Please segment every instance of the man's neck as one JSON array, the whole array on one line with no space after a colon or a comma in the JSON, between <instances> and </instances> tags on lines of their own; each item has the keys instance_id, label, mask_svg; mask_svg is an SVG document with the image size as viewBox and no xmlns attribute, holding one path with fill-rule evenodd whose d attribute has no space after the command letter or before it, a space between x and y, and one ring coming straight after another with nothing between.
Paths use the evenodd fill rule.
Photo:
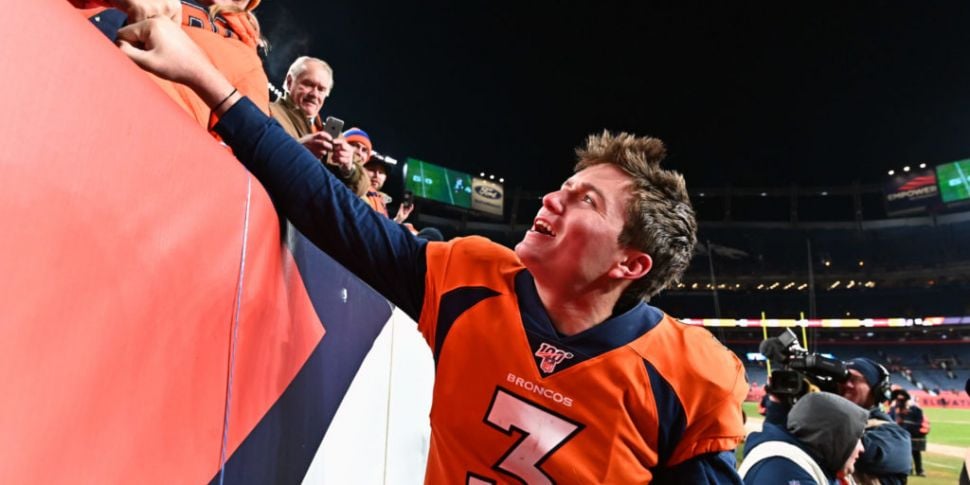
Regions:
<instances>
[{"instance_id":1,"label":"man's neck","mask_svg":"<svg viewBox=\"0 0 970 485\"><path fill-rule=\"evenodd\" d=\"M611 316L622 292L620 286L605 290L597 288L586 288L580 291L573 289L565 289L555 286L545 286L536 281L536 288L540 299L550 318L553 325L560 334L568 336L575 335L603 322Z\"/></svg>"}]
</instances>

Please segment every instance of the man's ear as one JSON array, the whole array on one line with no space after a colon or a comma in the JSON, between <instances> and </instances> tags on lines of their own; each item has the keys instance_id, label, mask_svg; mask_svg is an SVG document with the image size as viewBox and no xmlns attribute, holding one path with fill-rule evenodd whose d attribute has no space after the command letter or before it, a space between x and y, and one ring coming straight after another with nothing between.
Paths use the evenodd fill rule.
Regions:
<instances>
[{"instance_id":1,"label":"man's ear","mask_svg":"<svg viewBox=\"0 0 970 485\"><path fill-rule=\"evenodd\" d=\"M284 81L284 90L287 94L291 91L293 79L292 75L288 74L287 74Z\"/></svg>"},{"instance_id":2,"label":"man's ear","mask_svg":"<svg viewBox=\"0 0 970 485\"><path fill-rule=\"evenodd\" d=\"M637 280L646 275L652 268L652 259L649 254L641 251L633 250L627 250L626 257L622 260L616 263L609 273L610 276L619 279Z\"/></svg>"}]
</instances>

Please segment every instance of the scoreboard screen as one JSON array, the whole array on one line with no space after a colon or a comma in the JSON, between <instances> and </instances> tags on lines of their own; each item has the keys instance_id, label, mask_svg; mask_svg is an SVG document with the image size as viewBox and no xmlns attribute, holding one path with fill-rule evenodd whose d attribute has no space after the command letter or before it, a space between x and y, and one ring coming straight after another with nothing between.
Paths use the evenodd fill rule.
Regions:
<instances>
[{"instance_id":1,"label":"scoreboard screen","mask_svg":"<svg viewBox=\"0 0 970 485\"><path fill-rule=\"evenodd\" d=\"M946 203L966 200L970 199L970 159L966 159L937 166L936 169L940 195L943 202Z\"/></svg>"},{"instance_id":2,"label":"scoreboard screen","mask_svg":"<svg viewBox=\"0 0 970 485\"><path fill-rule=\"evenodd\" d=\"M467 209L471 209L472 179L469 174L408 157L404 169L405 188L410 191L416 196Z\"/></svg>"}]
</instances>

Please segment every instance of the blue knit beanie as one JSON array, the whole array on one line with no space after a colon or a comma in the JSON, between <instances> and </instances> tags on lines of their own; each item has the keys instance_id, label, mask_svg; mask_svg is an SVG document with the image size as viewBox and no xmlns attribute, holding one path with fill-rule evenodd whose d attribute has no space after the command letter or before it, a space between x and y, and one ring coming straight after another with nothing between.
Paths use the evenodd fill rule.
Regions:
<instances>
[{"instance_id":1,"label":"blue knit beanie","mask_svg":"<svg viewBox=\"0 0 970 485\"><path fill-rule=\"evenodd\" d=\"M846 363L846 369L859 371L871 388L875 388L880 382L880 377L879 364L872 360L864 357L860 357L852 359Z\"/></svg>"}]
</instances>

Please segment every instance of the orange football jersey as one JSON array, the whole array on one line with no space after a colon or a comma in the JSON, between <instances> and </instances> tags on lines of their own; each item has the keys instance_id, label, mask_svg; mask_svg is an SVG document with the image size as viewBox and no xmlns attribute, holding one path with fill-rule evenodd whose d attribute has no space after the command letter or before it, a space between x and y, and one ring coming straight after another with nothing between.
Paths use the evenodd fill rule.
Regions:
<instances>
[{"instance_id":1,"label":"orange football jersey","mask_svg":"<svg viewBox=\"0 0 970 485\"><path fill-rule=\"evenodd\" d=\"M682 324L644 303L574 336L561 336L555 331L539 299L531 276L512 251L482 238L474 237L427 245L426 291L419 327L431 347L436 361L436 378L431 416L432 438L427 474L427 483L648 483L658 469L673 466L698 455L734 449L744 436L740 406L748 390L741 362L705 329Z\"/></svg>"}]
</instances>

